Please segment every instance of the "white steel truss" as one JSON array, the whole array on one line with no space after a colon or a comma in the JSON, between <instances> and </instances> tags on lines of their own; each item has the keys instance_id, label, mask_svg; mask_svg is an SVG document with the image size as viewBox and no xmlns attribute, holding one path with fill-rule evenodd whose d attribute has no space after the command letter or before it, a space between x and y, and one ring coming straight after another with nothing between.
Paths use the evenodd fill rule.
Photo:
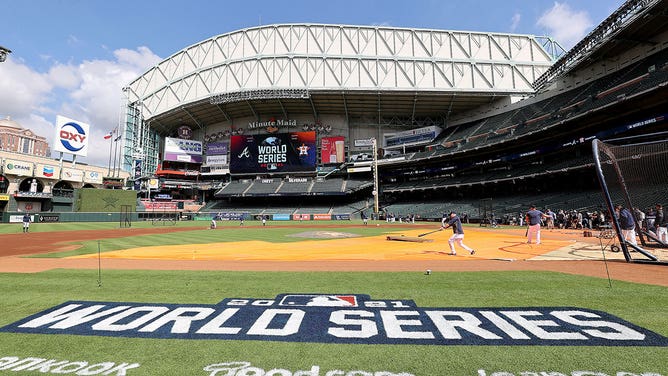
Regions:
<instances>
[{"instance_id":1,"label":"white steel truss","mask_svg":"<svg viewBox=\"0 0 668 376\"><path fill-rule=\"evenodd\" d=\"M245 29L213 37L188 47L165 59L127 86L129 103L141 102L144 120L187 104L208 99L215 95L266 89L302 89L310 91L399 91L466 92L500 95L533 93L532 83L551 67L553 59L534 36L527 35L381 27L308 24L278 24Z\"/></svg>"}]
</instances>

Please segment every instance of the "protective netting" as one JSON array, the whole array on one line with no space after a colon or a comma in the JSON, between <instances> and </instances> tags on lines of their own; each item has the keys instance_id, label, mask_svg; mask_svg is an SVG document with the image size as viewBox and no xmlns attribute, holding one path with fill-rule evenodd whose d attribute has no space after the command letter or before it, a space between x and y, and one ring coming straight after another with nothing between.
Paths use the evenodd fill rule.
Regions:
<instances>
[{"instance_id":1,"label":"protective netting","mask_svg":"<svg viewBox=\"0 0 668 376\"><path fill-rule=\"evenodd\" d=\"M664 211L668 210L668 140L636 144L614 145L595 140L593 148L597 164L599 177L604 196L608 202L609 210L614 214L614 206L619 205L631 211L635 220L635 230L638 247L629 246L630 258L638 258L634 251L642 254L641 258L651 258L641 251L646 249L649 254L665 260L665 252L660 250L666 246L666 242L659 238L661 231L658 227L664 218L657 218L657 209L660 204ZM613 221L613 225L618 233L622 231L617 221Z\"/></svg>"}]
</instances>

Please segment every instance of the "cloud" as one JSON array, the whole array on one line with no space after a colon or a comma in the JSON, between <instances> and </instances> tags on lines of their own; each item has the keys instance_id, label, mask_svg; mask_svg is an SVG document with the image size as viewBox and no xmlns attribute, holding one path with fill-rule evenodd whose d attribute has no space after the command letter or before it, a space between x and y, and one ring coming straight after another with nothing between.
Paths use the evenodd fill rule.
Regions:
<instances>
[{"instance_id":1,"label":"cloud","mask_svg":"<svg viewBox=\"0 0 668 376\"><path fill-rule=\"evenodd\" d=\"M512 16L511 20L511 24L510 29L511 32L515 32L515 31L519 25L521 18L521 14L517 13L516 13Z\"/></svg>"},{"instance_id":2,"label":"cloud","mask_svg":"<svg viewBox=\"0 0 668 376\"><path fill-rule=\"evenodd\" d=\"M89 164L107 166L108 160L109 140L104 140L103 135L118 126L121 112L121 89L157 63L163 60L146 47L139 47L135 50L129 49L119 49L113 52L114 58L109 60L89 60L76 64L72 63L64 64L54 62L45 73L37 72L22 61L13 59L11 55L7 61L0 64L0 117L9 116L23 126L46 138L51 144L55 125L55 117L59 114L91 125L91 134L88 156L79 160Z\"/></svg>"},{"instance_id":3,"label":"cloud","mask_svg":"<svg viewBox=\"0 0 668 376\"><path fill-rule=\"evenodd\" d=\"M563 3L555 2L552 8L543 13L536 22L536 25L546 30L546 34L552 37L566 49L570 49L573 45L582 39L593 26L593 22L586 11L580 11L572 9L567 3Z\"/></svg>"}]
</instances>

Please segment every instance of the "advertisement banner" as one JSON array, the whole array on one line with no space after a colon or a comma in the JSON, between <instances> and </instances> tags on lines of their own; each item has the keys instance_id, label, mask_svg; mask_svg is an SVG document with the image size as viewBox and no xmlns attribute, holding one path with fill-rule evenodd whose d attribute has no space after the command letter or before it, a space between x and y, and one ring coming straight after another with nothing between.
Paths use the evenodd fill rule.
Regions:
<instances>
[{"instance_id":1,"label":"advertisement banner","mask_svg":"<svg viewBox=\"0 0 668 376\"><path fill-rule=\"evenodd\" d=\"M39 217L39 222L59 222L59 220L60 216L57 214L41 214Z\"/></svg>"},{"instance_id":2,"label":"advertisement banner","mask_svg":"<svg viewBox=\"0 0 668 376\"><path fill-rule=\"evenodd\" d=\"M321 162L324 164L328 164L341 163L345 162L345 138L341 136L335 137L323 137L321 140Z\"/></svg>"},{"instance_id":3,"label":"advertisement banner","mask_svg":"<svg viewBox=\"0 0 668 376\"><path fill-rule=\"evenodd\" d=\"M35 171L35 177L51 179L60 179L60 167L51 165L41 164L37 164Z\"/></svg>"},{"instance_id":4,"label":"advertisement banner","mask_svg":"<svg viewBox=\"0 0 668 376\"><path fill-rule=\"evenodd\" d=\"M206 158L206 165L210 166L214 165L219 166L223 165L227 165L228 163L227 155L207 155Z\"/></svg>"},{"instance_id":5,"label":"advertisement banner","mask_svg":"<svg viewBox=\"0 0 668 376\"><path fill-rule=\"evenodd\" d=\"M10 159L5 159L3 167L3 172L8 175L27 176L33 176L34 166L32 162L17 161Z\"/></svg>"},{"instance_id":6,"label":"advertisement banner","mask_svg":"<svg viewBox=\"0 0 668 376\"><path fill-rule=\"evenodd\" d=\"M54 150L60 152L76 155L87 156L90 127L88 124L73 120L63 116L57 115L54 139Z\"/></svg>"},{"instance_id":7,"label":"advertisement banner","mask_svg":"<svg viewBox=\"0 0 668 376\"><path fill-rule=\"evenodd\" d=\"M62 170L62 174L61 179L63 180L75 182L82 182L83 180L84 172L81 170L69 168L63 168Z\"/></svg>"},{"instance_id":8,"label":"advertisement banner","mask_svg":"<svg viewBox=\"0 0 668 376\"><path fill-rule=\"evenodd\" d=\"M84 177L84 181L85 183L98 184L102 184L103 179L102 174L96 171L86 171Z\"/></svg>"},{"instance_id":9,"label":"advertisement banner","mask_svg":"<svg viewBox=\"0 0 668 376\"><path fill-rule=\"evenodd\" d=\"M315 132L291 132L293 133L275 134L270 136L264 135L236 135L231 137L230 148L230 173L235 174L278 173L295 172L315 172L316 160L316 137Z\"/></svg>"},{"instance_id":10,"label":"advertisement banner","mask_svg":"<svg viewBox=\"0 0 668 376\"><path fill-rule=\"evenodd\" d=\"M21 223L23 220L23 215L10 215L9 220L10 223ZM31 221L32 222L34 222L34 215L30 215Z\"/></svg>"},{"instance_id":11,"label":"advertisement banner","mask_svg":"<svg viewBox=\"0 0 668 376\"><path fill-rule=\"evenodd\" d=\"M272 216L272 220L277 221L289 221L290 219L290 215L288 214L273 214Z\"/></svg>"},{"instance_id":12,"label":"advertisement banner","mask_svg":"<svg viewBox=\"0 0 668 376\"><path fill-rule=\"evenodd\" d=\"M313 220L330 220L332 219L330 214L313 214Z\"/></svg>"},{"instance_id":13,"label":"advertisement banner","mask_svg":"<svg viewBox=\"0 0 668 376\"><path fill-rule=\"evenodd\" d=\"M0 194L0 201L9 201L10 197L9 195L5 194Z\"/></svg>"},{"instance_id":14,"label":"advertisement banner","mask_svg":"<svg viewBox=\"0 0 668 376\"><path fill-rule=\"evenodd\" d=\"M373 140L371 139L357 139L355 140L354 141L354 146L357 147L366 147L370 148L373 147Z\"/></svg>"},{"instance_id":15,"label":"advertisement banner","mask_svg":"<svg viewBox=\"0 0 668 376\"><path fill-rule=\"evenodd\" d=\"M195 220L210 220L212 217L216 220L227 221L238 221L244 219L248 217L248 213L238 212L219 212L211 216L199 217L200 216L195 217Z\"/></svg>"},{"instance_id":16,"label":"advertisement banner","mask_svg":"<svg viewBox=\"0 0 668 376\"><path fill-rule=\"evenodd\" d=\"M206 144L206 155L208 156L221 155L227 155L228 151L228 143L226 142L214 142Z\"/></svg>"},{"instance_id":17,"label":"advertisement banner","mask_svg":"<svg viewBox=\"0 0 668 376\"><path fill-rule=\"evenodd\" d=\"M150 178L152 179L148 179L147 183L147 187L150 189L158 189L159 187L159 180L155 178Z\"/></svg>"},{"instance_id":18,"label":"advertisement banner","mask_svg":"<svg viewBox=\"0 0 668 376\"><path fill-rule=\"evenodd\" d=\"M176 211L177 209L177 203L175 202L153 201L150 201L148 202L143 202L144 207L149 211L153 210L166 211Z\"/></svg>"},{"instance_id":19,"label":"advertisement banner","mask_svg":"<svg viewBox=\"0 0 668 376\"><path fill-rule=\"evenodd\" d=\"M304 221L312 219L310 214L294 214L293 216L293 220L300 221Z\"/></svg>"},{"instance_id":20,"label":"advertisement banner","mask_svg":"<svg viewBox=\"0 0 668 376\"><path fill-rule=\"evenodd\" d=\"M425 127L396 133L387 137L384 144L388 147L394 146L407 145L419 143L427 143L433 141L442 131L441 127L433 126Z\"/></svg>"},{"instance_id":21,"label":"advertisement banner","mask_svg":"<svg viewBox=\"0 0 668 376\"><path fill-rule=\"evenodd\" d=\"M198 141L174 138L165 138L164 160L189 163L202 163L202 155L203 147L202 142Z\"/></svg>"}]
</instances>

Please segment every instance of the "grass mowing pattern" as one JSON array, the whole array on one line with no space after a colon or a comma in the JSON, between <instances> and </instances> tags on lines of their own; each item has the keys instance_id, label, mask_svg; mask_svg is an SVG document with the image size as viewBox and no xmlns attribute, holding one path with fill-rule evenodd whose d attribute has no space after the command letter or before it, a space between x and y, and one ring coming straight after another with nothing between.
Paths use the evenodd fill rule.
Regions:
<instances>
[{"instance_id":1,"label":"grass mowing pattern","mask_svg":"<svg viewBox=\"0 0 668 376\"><path fill-rule=\"evenodd\" d=\"M232 227L213 231L207 229L150 235L145 235L122 238L103 239L100 243L100 250L104 252L139 247L161 245L174 245L201 244L255 240L273 243L279 242L283 243L298 242L305 240L328 240L326 239L306 239L302 237L289 236L313 229L296 226L284 228L260 227L246 227L240 228ZM86 242L76 242L82 246L76 250L32 255L27 257L44 258L56 258L87 254L98 253L98 241L88 241ZM386 228L378 227L358 228L327 228L327 231L335 232L350 233L362 236L375 236L397 231L401 231L401 227Z\"/></svg>"},{"instance_id":2,"label":"grass mowing pattern","mask_svg":"<svg viewBox=\"0 0 668 376\"><path fill-rule=\"evenodd\" d=\"M421 307L571 306L601 310L663 335L668 336L668 290L664 287L614 281L612 289L604 279L545 272L495 272L437 273L427 276L420 273L332 272L233 272L145 271L103 270L101 287L97 287L97 270L56 270L35 274L0 273L0 285L4 287L0 325L5 325L68 300L84 300L125 302L214 304L227 297L250 298L272 298L279 293L343 293L368 294L373 299L412 299ZM87 361L91 363L109 361L142 363L141 367L131 371L130 375L206 375L202 368L209 364L231 361L247 361L260 368L268 369L309 370L314 364L321 367L321 376L331 369L406 372L416 375L477 375L477 369L518 373L524 371L548 371L568 374L575 370L594 370L614 375L617 371L642 372L667 372L668 348L605 347L457 346L359 345L210 340L202 341L96 337L63 335L37 335L0 333L0 356L39 357Z\"/></svg>"}]
</instances>

